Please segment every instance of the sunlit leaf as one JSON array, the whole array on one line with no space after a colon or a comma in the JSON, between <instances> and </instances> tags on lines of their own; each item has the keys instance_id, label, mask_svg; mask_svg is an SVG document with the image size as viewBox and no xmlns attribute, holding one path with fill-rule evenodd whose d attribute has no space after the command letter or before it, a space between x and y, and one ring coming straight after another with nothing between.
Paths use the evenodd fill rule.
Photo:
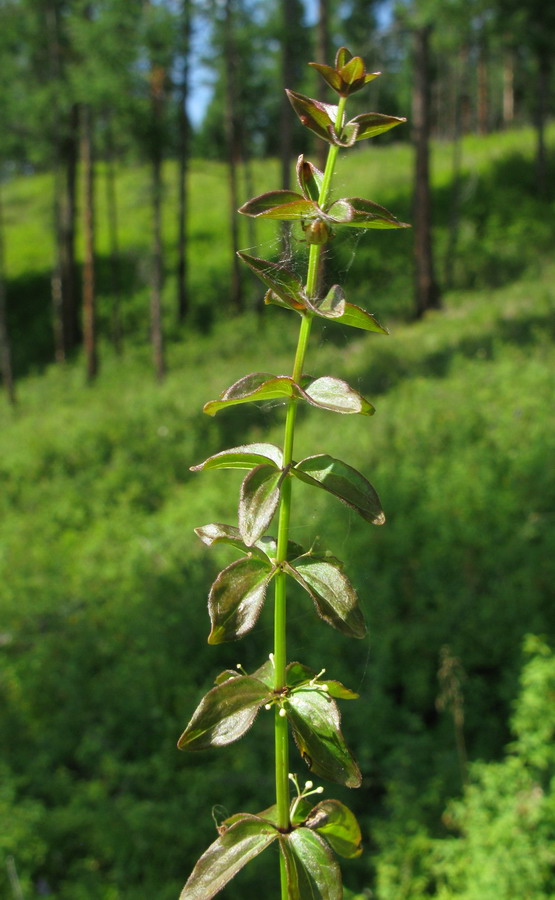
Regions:
<instances>
[{"instance_id":1,"label":"sunlit leaf","mask_svg":"<svg viewBox=\"0 0 555 900\"><path fill-rule=\"evenodd\" d=\"M406 123L406 118L397 117L374 113L364 113L353 118L346 127L352 126L356 126L356 141L371 138L401 124Z\"/></svg>"},{"instance_id":2,"label":"sunlit leaf","mask_svg":"<svg viewBox=\"0 0 555 900\"><path fill-rule=\"evenodd\" d=\"M238 522L242 538L248 547L252 546L263 534L269 526L279 503L281 481L283 476L283 472L277 472L273 466L263 464L256 467L250 471L242 482L240 494Z\"/></svg>"},{"instance_id":3,"label":"sunlit leaf","mask_svg":"<svg viewBox=\"0 0 555 900\"><path fill-rule=\"evenodd\" d=\"M309 557L305 557L286 565L285 569L310 595L321 618L339 631L351 637L362 638L366 635L366 628L356 593L349 580L339 567L323 560L314 560Z\"/></svg>"},{"instance_id":4,"label":"sunlit leaf","mask_svg":"<svg viewBox=\"0 0 555 900\"><path fill-rule=\"evenodd\" d=\"M263 283L285 303L292 308L304 308L303 298L304 294L302 283L292 272L283 265L251 256L241 251L237 254L251 269Z\"/></svg>"},{"instance_id":5,"label":"sunlit leaf","mask_svg":"<svg viewBox=\"0 0 555 900\"><path fill-rule=\"evenodd\" d=\"M331 411L346 414L355 414L372 415L375 411L374 407L359 393L342 380L328 376L324 376L315 380L305 389L305 393L313 404Z\"/></svg>"},{"instance_id":6,"label":"sunlit leaf","mask_svg":"<svg viewBox=\"0 0 555 900\"><path fill-rule=\"evenodd\" d=\"M343 290L339 285L333 285L324 298L310 301L310 309L318 316L345 325L377 333L388 334L387 329L380 325L376 318L365 310L346 301Z\"/></svg>"},{"instance_id":7,"label":"sunlit leaf","mask_svg":"<svg viewBox=\"0 0 555 900\"><path fill-rule=\"evenodd\" d=\"M211 645L238 639L253 628L257 620L265 600L267 588L275 572L269 561L253 557L247 557L236 561L219 573L211 588L208 601L208 607L212 627L208 640Z\"/></svg>"},{"instance_id":8,"label":"sunlit leaf","mask_svg":"<svg viewBox=\"0 0 555 900\"><path fill-rule=\"evenodd\" d=\"M278 837L279 833L274 825L254 815L243 814L240 819L224 831L216 841L201 856L180 895L180 900L210 900L249 862L258 855Z\"/></svg>"},{"instance_id":9,"label":"sunlit leaf","mask_svg":"<svg viewBox=\"0 0 555 900\"><path fill-rule=\"evenodd\" d=\"M341 93L342 81L340 75L336 69L328 65L315 63L314 61L307 64L316 69L330 87L338 93Z\"/></svg>"},{"instance_id":10,"label":"sunlit leaf","mask_svg":"<svg viewBox=\"0 0 555 900\"><path fill-rule=\"evenodd\" d=\"M256 553L261 558L267 558L268 554L262 549L255 546L247 548L237 527L220 523L208 523L210 524L193 529L204 545L211 546L216 543L225 543L244 553L248 551Z\"/></svg>"},{"instance_id":11,"label":"sunlit leaf","mask_svg":"<svg viewBox=\"0 0 555 900\"><path fill-rule=\"evenodd\" d=\"M356 511L363 518L370 523L380 525L385 522L385 516L381 507L381 503L375 490L362 474L347 464L326 454L306 458L291 468L291 473L306 483L320 487L334 495L344 503Z\"/></svg>"},{"instance_id":12,"label":"sunlit leaf","mask_svg":"<svg viewBox=\"0 0 555 900\"><path fill-rule=\"evenodd\" d=\"M345 311L345 299L343 289L338 285L333 285L324 298L312 301L314 311L318 316L329 319L334 319L343 315Z\"/></svg>"},{"instance_id":13,"label":"sunlit leaf","mask_svg":"<svg viewBox=\"0 0 555 900\"><path fill-rule=\"evenodd\" d=\"M327 692L318 687L303 686L292 691L289 695L285 709L298 748L309 769L317 775L350 787L359 787L361 782L361 775L357 764L347 747L340 729L340 717L337 705Z\"/></svg>"},{"instance_id":14,"label":"sunlit leaf","mask_svg":"<svg viewBox=\"0 0 555 900\"><path fill-rule=\"evenodd\" d=\"M282 220L293 220L307 217L315 214L315 204L296 192L284 190L276 190L256 197L248 201L239 209L240 213L251 217L266 218Z\"/></svg>"},{"instance_id":15,"label":"sunlit leaf","mask_svg":"<svg viewBox=\"0 0 555 900\"><path fill-rule=\"evenodd\" d=\"M338 107L327 104L290 90L285 91L302 124L314 132L317 136L330 143L336 143L335 124L338 113Z\"/></svg>"},{"instance_id":16,"label":"sunlit leaf","mask_svg":"<svg viewBox=\"0 0 555 900\"><path fill-rule=\"evenodd\" d=\"M194 750L203 750L215 746L223 746L238 740L251 726L259 710L271 697L271 692L267 685L252 676L239 676L234 678L229 678L210 690L203 698L178 742L179 749Z\"/></svg>"},{"instance_id":17,"label":"sunlit leaf","mask_svg":"<svg viewBox=\"0 0 555 900\"><path fill-rule=\"evenodd\" d=\"M343 897L341 874L338 864L329 846L316 832L302 826L285 835L280 835L280 849L283 855L286 869L289 900L339 900Z\"/></svg>"},{"instance_id":18,"label":"sunlit leaf","mask_svg":"<svg viewBox=\"0 0 555 900\"><path fill-rule=\"evenodd\" d=\"M357 699L359 695L345 687L341 682L331 679L325 678L322 673L319 677L316 672L309 668L298 662L291 662L286 669L286 682L289 687L297 687L303 685L314 684L322 686L324 683L327 688L327 693L331 696L340 699Z\"/></svg>"},{"instance_id":19,"label":"sunlit leaf","mask_svg":"<svg viewBox=\"0 0 555 900\"><path fill-rule=\"evenodd\" d=\"M388 330L380 324L374 316L365 310L351 303L345 303L344 313L334 319L335 322L375 333L388 334Z\"/></svg>"},{"instance_id":20,"label":"sunlit leaf","mask_svg":"<svg viewBox=\"0 0 555 900\"><path fill-rule=\"evenodd\" d=\"M269 535L262 536L259 540L249 547L245 544L237 527L220 523L211 523L194 529L196 534L205 545L210 546L216 543L225 543L244 553L254 553L260 558L272 560L276 557L277 549L277 539ZM304 553L303 547L296 542L288 541L287 556L289 560L296 558Z\"/></svg>"},{"instance_id":21,"label":"sunlit leaf","mask_svg":"<svg viewBox=\"0 0 555 900\"><path fill-rule=\"evenodd\" d=\"M367 73L365 65L361 57L353 57L346 48L341 48L336 57L335 67L312 62L308 64L316 69L330 87L342 96L348 96L358 90L382 73Z\"/></svg>"},{"instance_id":22,"label":"sunlit leaf","mask_svg":"<svg viewBox=\"0 0 555 900\"><path fill-rule=\"evenodd\" d=\"M345 858L353 858L359 856L362 851L362 838L360 828L354 814L340 801L333 799L326 799L313 808L305 820L306 827L315 830L325 838L336 853Z\"/></svg>"},{"instance_id":23,"label":"sunlit leaf","mask_svg":"<svg viewBox=\"0 0 555 900\"><path fill-rule=\"evenodd\" d=\"M323 182L323 173L301 154L298 158L296 169L298 184L303 194L306 198L317 202L319 198Z\"/></svg>"},{"instance_id":24,"label":"sunlit leaf","mask_svg":"<svg viewBox=\"0 0 555 900\"><path fill-rule=\"evenodd\" d=\"M333 217L337 214L333 212L336 208L340 211L338 215L343 213L344 206L338 204L348 204L354 213L349 220L345 218L341 220L342 224L352 227L387 229L398 228L406 228L411 227L406 223L400 222L393 214L383 207L371 201L361 198L346 198L331 205L328 210L328 214Z\"/></svg>"},{"instance_id":25,"label":"sunlit leaf","mask_svg":"<svg viewBox=\"0 0 555 900\"><path fill-rule=\"evenodd\" d=\"M335 63L335 67L338 71L347 64L353 57L353 55L347 47L342 46L336 51Z\"/></svg>"},{"instance_id":26,"label":"sunlit leaf","mask_svg":"<svg viewBox=\"0 0 555 900\"><path fill-rule=\"evenodd\" d=\"M334 224L350 224L355 214L349 200L343 199L339 199L333 203L328 207L325 215L328 220L329 221Z\"/></svg>"},{"instance_id":27,"label":"sunlit leaf","mask_svg":"<svg viewBox=\"0 0 555 900\"><path fill-rule=\"evenodd\" d=\"M204 406L204 412L214 416L221 409L249 402L260 402L270 400L290 398L299 392L295 383L289 376L274 376L268 373L253 373L243 377L224 391L219 400L211 401Z\"/></svg>"},{"instance_id":28,"label":"sunlit leaf","mask_svg":"<svg viewBox=\"0 0 555 900\"><path fill-rule=\"evenodd\" d=\"M265 443L253 443L222 451L208 458L200 464L191 467L191 471L196 471L221 468L227 468L250 469L257 465L270 463L279 469L283 464L283 457L281 449L273 444Z\"/></svg>"}]
</instances>

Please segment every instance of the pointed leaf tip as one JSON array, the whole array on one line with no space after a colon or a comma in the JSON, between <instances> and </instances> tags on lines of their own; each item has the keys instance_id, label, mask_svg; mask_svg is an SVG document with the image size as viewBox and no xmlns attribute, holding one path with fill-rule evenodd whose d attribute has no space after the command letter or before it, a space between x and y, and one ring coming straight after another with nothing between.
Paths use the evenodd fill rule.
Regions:
<instances>
[{"instance_id":1,"label":"pointed leaf tip","mask_svg":"<svg viewBox=\"0 0 555 900\"><path fill-rule=\"evenodd\" d=\"M247 814L240 814L236 819L201 856L180 895L180 900L210 900L248 863L279 837L279 832L273 824L259 817Z\"/></svg>"}]
</instances>

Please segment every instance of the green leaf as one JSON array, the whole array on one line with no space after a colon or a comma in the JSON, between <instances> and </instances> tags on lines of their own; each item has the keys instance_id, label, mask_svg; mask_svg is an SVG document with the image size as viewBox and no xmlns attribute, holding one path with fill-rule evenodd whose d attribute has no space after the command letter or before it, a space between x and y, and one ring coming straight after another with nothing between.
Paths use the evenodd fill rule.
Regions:
<instances>
[{"instance_id":1,"label":"green leaf","mask_svg":"<svg viewBox=\"0 0 555 900\"><path fill-rule=\"evenodd\" d=\"M311 301L313 311L319 316L328 319L333 319L338 318L344 314L346 306L343 289L338 285L333 285L324 298Z\"/></svg>"},{"instance_id":2,"label":"green leaf","mask_svg":"<svg viewBox=\"0 0 555 900\"><path fill-rule=\"evenodd\" d=\"M268 554L261 548L257 547L247 548L237 527L220 523L211 523L194 529L195 532L202 542L209 547L216 543L225 543L244 553L248 550L257 554L260 559L268 558Z\"/></svg>"},{"instance_id":3,"label":"green leaf","mask_svg":"<svg viewBox=\"0 0 555 900\"><path fill-rule=\"evenodd\" d=\"M240 250L238 255L271 291L277 295L289 308L304 309L304 292L302 283L291 271L284 266L262 259L250 256Z\"/></svg>"},{"instance_id":4,"label":"green leaf","mask_svg":"<svg viewBox=\"0 0 555 900\"><path fill-rule=\"evenodd\" d=\"M355 117L348 123L347 128L350 126L356 126L356 141L371 138L379 134L383 133L400 124L406 123L406 118L402 118L375 113L365 113Z\"/></svg>"},{"instance_id":5,"label":"green leaf","mask_svg":"<svg viewBox=\"0 0 555 900\"><path fill-rule=\"evenodd\" d=\"M358 306L346 302L343 290L339 285L333 285L324 298L310 301L310 309L318 316L341 324L359 328L363 330L379 333L388 334L387 329L380 325L374 316Z\"/></svg>"},{"instance_id":6,"label":"green leaf","mask_svg":"<svg viewBox=\"0 0 555 900\"><path fill-rule=\"evenodd\" d=\"M365 65L361 57L356 56L351 58L348 62L341 67L340 72L341 77L345 84L350 86L364 77L366 70Z\"/></svg>"},{"instance_id":7,"label":"green leaf","mask_svg":"<svg viewBox=\"0 0 555 900\"><path fill-rule=\"evenodd\" d=\"M349 580L338 566L323 560L314 560L309 556L285 564L285 571L293 577L311 597L321 618L342 633L355 638L363 638L366 633L366 628L356 593Z\"/></svg>"},{"instance_id":8,"label":"green leaf","mask_svg":"<svg viewBox=\"0 0 555 900\"><path fill-rule=\"evenodd\" d=\"M338 93L341 92L342 83L341 78L336 69L330 66L313 62L307 64L316 69L330 87Z\"/></svg>"},{"instance_id":9,"label":"green leaf","mask_svg":"<svg viewBox=\"0 0 555 900\"><path fill-rule=\"evenodd\" d=\"M280 835L280 849L284 858L287 875L288 893L289 900L342 900L343 893L340 868L328 845L316 832L302 826L285 835Z\"/></svg>"},{"instance_id":10,"label":"green leaf","mask_svg":"<svg viewBox=\"0 0 555 900\"><path fill-rule=\"evenodd\" d=\"M359 787L361 782L361 775L357 764L346 745L340 729L340 715L336 703L327 693L317 686L311 687L302 687L292 690L284 707L298 748L309 769L317 775L342 784L348 787Z\"/></svg>"},{"instance_id":11,"label":"green leaf","mask_svg":"<svg viewBox=\"0 0 555 900\"><path fill-rule=\"evenodd\" d=\"M373 487L358 471L347 464L326 454L306 458L291 468L291 473L306 483L320 487L332 494L348 506L356 511L364 519L370 523L380 525L385 522L385 518L378 495Z\"/></svg>"},{"instance_id":12,"label":"green leaf","mask_svg":"<svg viewBox=\"0 0 555 900\"><path fill-rule=\"evenodd\" d=\"M312 62L308 64L316 69L330 87L342 96L348 96L358 90L382 73L367 73L365 65L361 57L353 57L346 48L341 48L336 57L335 68L325 65Z\"/></svg>"},{"instance_id":13,"label":"green leaf","mask_svg":"<svg viewBox=\"0 0 555 900\"><path fill-rule=\"evenodd\" d=\"M180 900L211 900L243 867L271 844L280 835L274 825L254 815L243 814L241 818L224 831L216 841L201 856L180 895Z\"/></svg>"},{"instance_id":14,"label":"green leaf","mask_svg":"<svg viewBox=\"0 0 555 900\"><path fill-rule=\"evenodd\" d=\"M334 202L328 210L328 214L333 217L344 216L343 218L335 218L338 222L349 227L374 228L386 229L411 227L406 223L400 222L393 214L383 207L371 201L361 198L354 197ZM348 219L345 215L345 207L338 204L348 204L354 214Z\"/></svg>"},{"instance_id":15,"label":"green leaf","mask_svg":"<svg viewBox=\"0 0 555 900\"><path fill-rule=\"evenodd\" d=\"M278 506L280 494L280 487L284 472L278 471L271 465L263 464L256 467L249 472L243 481L240 493L238 523L242 538L248 547L252 546L268 528Z\"/></svg>"},{"instance_id":16,"label":"green leaf","mask_svg":"<svg viewBox=\"0 0 555 900\"><path fill-rule=\"evenodd\" d=\"M301 154L298 158L296 169L298 184L305 198L318 202L324 177L321 171L309 161L304 159L304 155Z\"/></svg>"},{"instance_id":17,"label":"green leaf","mask_svg":"<svg viewBox=\"0 0 555 900\"><path fill-rule=\"evenodd\" d=\"M253 443L222 451L208 458L200 464L191 467L191 471L226 468L250 469L257 465L270 463L275 467L280 469L283 464L283 458L282 451L277 446L267 443Z\"/></svg>"},{"instance_id":18,"label":"green leaf","mask_svg":"<svg viewBox=\"0 0 555 900\"><path fill-rule=\"evenodd\" d=\"M285 91L302 124L326 141L333 144L337 143L337 137L335 133L335 123L337 119L338 107L327 104L290 90Z\"/></svg>"},{"instance_id":19,"label":"green leaf","mask_svg":"<svg viewBox=\"0 0 555 900\"><path fill-rule=\"evenodd\" d=\"M254 627L264 603L268 585L276 572L268 561L252 557L246 557L236 561L219 573L211 588L208 601L209 613L212 627L207 643L215 644L240 638Z\"/></svg>"},{"instance_id":20,"label":"green leaf","mask_svg":"<svg viewBox=\"0 0 555 900\"><path fill-rule=\"evenodd\" d=\"M315 806L305 820L306 827L315 830L325 838L336 853L345 858L351 858L358 857L362 852L362 838L359 825L353 813L340 801L332 799L327 799Z\"/></svg>"},{"instance_id":21,"label":"green leaf","mask_svg":"<svg viewBox=\"0 0 555 900\"><path fill-rule=\"evenodd\" d=\"M344 414L357 414L372 415L375 411L373 406L361 395L342 380L326 376L317 379L307 376L303 379L303 387L299 386L290 376L275 376L268 373L253 373L243 377L224 392L219 400L211 401L204 406L204 411L213 415L223 408L246 403L288 399L294 397L301 399L318 408Z\"/></svg>"},{"instance_id":22,"label":"green leaf","mask_svg":"<svg viewBox=\"0 0 555 900\"><path fill-rule=\"evenodd\" d=\"M219 400L211 401L204 406L204 412L213 415L223 408L246 403L289 398L298 393L298 388L294 381L288 376L275 376L268 373L253 373L243 377L223 392Z\"/></svg>"},{"instance_id":23,"label":"green leaf","mask_svg":"<svg viewBox=\"0 0 555 900\"><path fill-rule=\"evenodd\" d=\"M234 526L220 523L212 523L193 529L204 545L211 546L215 543L225 543L243 552L255 553L259 558L273 561L277 552L277 539L271 536L263 536L254 544L249 547L243 541L239 529ZM303 547L295 542L288 540L287 559L291 560L304 554Z\"/></svg>"},{"instance_id":24,"label":"green leaf","mask_svg":"<svg viewBox=\"0 0 555 900\"><path fill-rule=\"evenodd\" d=\"M343 46L337 50L335 60L335 68L338 70L347 64L353 57L353 55L347 47Z\"/></svg>"},{"instance_id":25,"label":"green leaf","mask_svg":"<svg viewBox=\"0 0 555 900\"><path fill-rule=\"evenodd\" d=\"M333 321L342 324L368 331L384 334L389 334L388 330L380 324L374 316L365 310L351 303L345 303L345 308L343 314L333 319Z\"/></svg>"},{"instance_id":26,"label":"green leaf","mask_svg":"<svg viewBox=\"0 0 555 900\"><path fill-rule=\"evenodd\" d=\"M260 708L271 699L272 694L267 685L254 677L240 675L226 680L212 689L204 696L179 740L177 745L179 749L194 750L202 750L217 746L224 746L237 740L250 728Z\"/></svg>"},{"instance_id":27,"label":"green leaf","mask_svg":"<svg viewBox=\"0 0 555 900\"><path fill-rule=\"evenodd\" d=\"M287 686L291 688L309 684L315 684L321 687L325 684L329 695L340 699L357 699L359 695L348 689L338 681L334 680L324 679L323 675L318 678L316 672L298 662L291 662L286 669L286 680Z\"/></svg>"},{"instance_id":28,"label":"green leaf","mask_svg":"<svg viewBox=\"0 0 555 900\"><path fill-rule=\"evenodd\" d=\"M346 224L350 224L354 216L354 210L349 201L345 199L339 199L333 203L328 208L325 214L328 221L332 223L341 225Z\"/></svg>"},{"instance_id":29,"label":"green leaf","mask_svg":"<svg viewBox=\"0 0 555 900\"><path fill-rule=\"evenodd\" d=\"M315 214L317 208L313 202L304 198L301 194L292 191L282 190L275 190L256 197L248 201L239 209L240 213L253 217L266 218L282 220L293 220L308 217Z\"/></svg>"},{"instance_id":30,"label":"green leaf","mask_svg":"<svg viewBox=\"0 0 555 900\"><path fill-rule=\"evenodd\" d=\"M351 387L343 380L328 376L324 376L312 381L305 389L304 393L309 402L318 407L343 414L354 414L373 415L375 411L374 407L359 393Z\"/></svg>"}]
</instances>

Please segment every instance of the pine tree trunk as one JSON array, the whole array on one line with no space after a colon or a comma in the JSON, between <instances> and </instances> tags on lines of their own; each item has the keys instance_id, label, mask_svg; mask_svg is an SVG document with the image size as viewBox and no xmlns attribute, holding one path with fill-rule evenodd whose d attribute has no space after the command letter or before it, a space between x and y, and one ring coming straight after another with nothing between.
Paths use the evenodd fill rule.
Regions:
<instances>
[{"instance_id":1,"label":"pine tree trunk","mask_svg":"<svg viewBox=\"0 0 555 900\"><path fill-rule=\"evenodd\" d=\"M237 92L236 73L237 65L234 29L233 0L226 0L225 9L225 37L224 48L226 67L226 114L225 119L228 159L229 205L229 220L232 250L231 289L231 302L234 309L238 312L242 310L241 274L237 252L239 248L239 238L237 210L238 206L238 170L241 158L240 139L237 118Z\"/></svg>"},{"instance_id":2,"label":"pine tree trunk","mask_svg":"<svg viewBox=\"0 0 555 900\"><path fill-rule=\"evenodd\" d=\"M280 132L280 150L281 186L283 190L289 190L291 186L292 135L293 120L291 106L285 91L290 86L290 76L293 66L290 35L294 26L293 5L293 0L282 0L281 9L282 13L281 48L281 83ZM281 235L283 254L288 255L290 247L291 233L291 223L284 221L281 225Z\"/></svg>"},{"instance_id":3,"label":"pine tree trunk","mask_svg":"<svg viewBox=\"0 0 555 900\"><path fill-rule=\"evenodd\" d=\"M113 136L110 119L108 114L106 124L105 165L106 169L105 186L111 279L110 289L113 296L111 314L111 331L112 341L117 354L121 354L123 350L123 333L121 307L121 279L118 228L118 211L116 185Z\"/></svg>"},{"instance_id":4,"label":"pine tree trunk","mask_svg":"<svg viewBox=\"0 0 555 900\"><path fill-rule=\"evenodd\" d=\"M550 56L544 49L538 51L537 58L537 94L536 117L536 188L539 196L545 196L548 190L547 175L547 157L545 135L545 131L549 97Z\"/></svg>"},{"instance_id":5,"label":"pine tree trunk","mask_svg":"<svg viewBox=\"0 0 555 900\"><path fill-rule=\"evenodd\" d=\"M77 107L71 109L68 125L68 131L59 149L59 162L61 173L57 183L60 190L56 206L59 216L57 231L59 246L58 254L62 307L63 358L77 346L80 334L75 255L77 172L78 147L77 142Z\"/></svg>"},{"instance_id":6,"label":"pine tree trunk","mask_svg":"<svg viewBox=\"0 0 555 900\"><path fill-rule=\"evenodd\" d=\"M183 0L182 9L182 65L180 90L178 96L179 169L178 173L178 252L177 275L177 319L180 324L185 320L189 311L189 304L187 288L187 213L188 207L187 184L190 128L187 111L187 104L189 93L189 62L191 27L191 0Z\"/></svg>"},{"instance_id":7,"label":"pine tree trunk","mask_svg":"<svg viewBox=\"0 0 555 900\"><path fill-rule=\"evenodd\" d=\"M412 116L415 157L413 208L414 255L415 263L415 316L421 318L427 310L440 307L440 292L435 278L431 229L431 196L429 166L430 99L429 44L430 26L425 26L414 30L414 51Z\"/></svg>"},{"instance_id":8,"label":"pine tree trunk","mask_svg":"<svg viewBox=\"0 0 555 900\"><path fill-rule=\"evenodd\" d=\"M488 60L487 49L484 39L480 42L477 73L477 88L478 92L477 103L478 132L481 136L489 133L489 101L488 78Z\"/></svg>"},{"instance_id":9,"label":"pine tree trunk","mask_svg":"<svg viewBox=\"0 0 555 900\"><path fill-rule=\"evenodd\" d=\"M82 280L83 315L83 331L87 380L92 383L98 372L95 282L95 228L94 183L93 134L91 110L89 104L81 104L81 159L83 175L83 202L82 206L84 245L83 275Z\"/></svg>"},{"instance_id":10,"label":"pine tree trunk","mask_svg":"<svg viewBox=\"0 0 555 900\"><path fill-rule=\"evenodd\" d=\"M48 58L47 76L58 88L54 93L52 115L56 130L53 145L54 193L54 212L56 243L56 255L52 277L52 296L55 350L56 360L63 363L78 341L80 331L76 288L75 245L76 194L78 111L75 103L68 111L64 109L59 100L65 80L64 62L61 49L62 45L59 6L51 0L44 5L44 27Z\"/></svg>"},{"instance_id":11,"label":"pine tree trunk","mask_svg":"<svg viewBox=\"0 0 555 900\"><path fill-rule=\"evenodd\" d=\"M316 37L317 43L316 62L327 65L333 64L330 57L329 10L329 0L319 0L318 7L317 35ZM319 139L317 149L319 167L323 170L325 166L328 145ZM327 92L325 82L319 76L318 81L318 90L317 95L319 100L326 102Z\"/></svg>"},{"instance_id":12,"label":"pine tree trunk","mask_svg":"<svg viewBox=\"0 0 555 900\"><path fill-rule=\"evenodd\" d=\"M64 330L64 318L61 264L61 214L60 210L61 194L61 174L57 159L55 160L53 174L53 213L55 240L55 256L51 278L51 293L55 358L57 363L64 363L66 359L66 346Z\"/></svg>"},{"instance_id":13,"label":"pine tree trunk","mask_svg":"<svg viewBox=\"0 0 555 900\"><path fill-rule=\"evenodd\" d=\"M514 121L515 109L514 80L514 52L507 52L503 64L503 102L502 106L503 122L504 127L510 127Z\"/></svg>"},{"instance_id":14,"label":"pine tree trunk","mask_svg":"<svg viewBox=\"0 0 555 900\"><path fill-rule=\"evenodd\" d=\"M14 405L16 401L16 397L12 365L7 319L7 300L4 243L4 225L2 199L0 195L0 372L9 402Z\"/></svg>"},{"instance_id":15,"label":"pine tree trunk","mask_svg":"<svg viewBox=\"0 0 555 900\"><path fill-rule=\"evenodd\" d=\"M459 232L460 216L462 157L462 142L463 112L465 99L462 89L468 78L468 48L462 47L452 69L454 74L452 107L453 111L452 126L452 159L451 192L449 214L448 239L444 262L444 283L447 288L452 288L454 284L455 264Z\"/></svg>"},{"instance_id":16,"label":"pine tree trunk","mask_svg":"<svg viewBox=\"0 0 555 900\"><path fill-rule=\"evenodd\" d=\"M163 256L162 233L162 161L161 126L165 72L161 67L153 66L151 73L151 106L152 118L151 141L152 212L152 240L151 301L150 305L151 317L151 338L155 376L161 382L165 375L165 365L162 320Z\"/></svg>"},{"instance_id":17,"label":"pine tree trunk","mask_svg":"<svg viewBox=\"0 0 555 900\"><path fill-rule=\"evenodd\" d=\"M284 191L290 189L291 183L292 135L292 123L291 106L284 90L290 86L290 75L292 68L291 42L288 38L293 27L294 21L292 0L282 0L281 64L281 85L282 89L280 115L280 153L281 175L281 186Z\"/></svg>"}]
</instances>

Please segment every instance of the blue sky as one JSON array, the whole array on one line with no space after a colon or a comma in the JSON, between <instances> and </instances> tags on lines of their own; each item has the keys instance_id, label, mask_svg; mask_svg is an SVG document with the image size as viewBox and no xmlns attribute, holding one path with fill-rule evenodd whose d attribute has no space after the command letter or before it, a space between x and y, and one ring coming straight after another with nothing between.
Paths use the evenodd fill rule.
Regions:
<instances>
[{"instance_id":1,"label":"blue sky","mask_svg":"<svg viewBox=\"0 0 555 900\"><path fill-rule=\"evenodd\" d=\"M209 71L200 67L197 75L193 80L191 87L191 94L188 106L188 112L193 126L199 125L210 98L212 89L209 80ZM206 54L208 35L207 30L204 34L199 32L195 35L193 53L199 56ZM317 0L304 0L307 21L310 25L316 22L318 6Z\"/></svg>"}]
</instances>

